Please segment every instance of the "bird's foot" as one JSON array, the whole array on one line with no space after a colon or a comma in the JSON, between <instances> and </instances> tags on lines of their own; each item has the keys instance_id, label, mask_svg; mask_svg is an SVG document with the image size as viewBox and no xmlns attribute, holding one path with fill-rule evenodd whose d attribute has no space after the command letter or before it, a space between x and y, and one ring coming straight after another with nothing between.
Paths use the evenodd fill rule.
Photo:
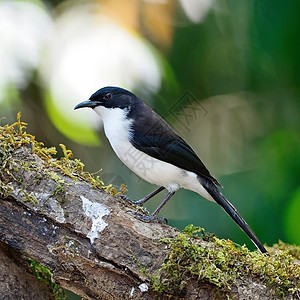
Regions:
<instances>
[{"instance_id":1,"label":"bird's foot","mask_svg":"<svg viewBox=\"0 0 300 300\"><path fill-rule=\"evenodd\" d=\"M136 205L142 207L143 205L143 204L140 200L136 201L132 200L128 197L124 195L119 195L120 198L134 205Z\"/></svg>"},{"instance_id":2,"label":"bird's foot","mask_svg":"<svg viewBox=\"0 0 300 300\"><path fill-rule=\"evenodd\" d=\"M118 195L121 199L131 203L133 202L130 198L125 195Z\"/></svg>"},{"instance_id":3,"label":"bird's foot","mask_svg":"<svg viewBox=\"0 0 300 300\"><path fill-rule=\"evenodd\" d=\"M158 217L152 214L148 215L145 215L140 213L136 211L130 210L126 211L129 212L136 218L144 222L146 222L148 223L152 221L155 221L159 223L164 223L168 224L168 220L166 218L162 217Z\"/></svg>"}]
</instances>

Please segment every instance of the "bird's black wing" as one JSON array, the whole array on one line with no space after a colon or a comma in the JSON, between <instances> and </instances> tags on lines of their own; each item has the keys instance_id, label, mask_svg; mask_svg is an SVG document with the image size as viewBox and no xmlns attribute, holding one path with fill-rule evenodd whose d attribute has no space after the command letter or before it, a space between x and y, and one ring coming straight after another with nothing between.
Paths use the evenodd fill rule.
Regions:
<instances>
[{"instance_id":1,"label":"bird's black wing","mask_svg":"<svg viewBox=\"0 0 300 300\"><path fill-rule=\"evenodd\" d=\"M136 133L133 140L131 141L134 147L143 152L144 152L152 157L171 164L188 171L194 172L199 176L201 176L211 180L216 184L220 186L217 180L210 174L208 170L196 154L191 148L182 138L178 137L170 137L152 136Z\"/></svg>"},{"instance_id":2,"label":"bird's black wing","mask_svg":"<svg viewBox=\"0 0 300 300\"><path fill-rule=\"evenodd\" d=\"M171 127L157 114L144 103L140 102L141 107L137 107L135 111L135 121L132 127L132 135L130 141L135 148L159 160L169 163L185 170L193 172L200 176L207 178L217 185L221 186L215 178L211 174L193 150L181 137L177 135Z\"/></svg>"}]
</instances>

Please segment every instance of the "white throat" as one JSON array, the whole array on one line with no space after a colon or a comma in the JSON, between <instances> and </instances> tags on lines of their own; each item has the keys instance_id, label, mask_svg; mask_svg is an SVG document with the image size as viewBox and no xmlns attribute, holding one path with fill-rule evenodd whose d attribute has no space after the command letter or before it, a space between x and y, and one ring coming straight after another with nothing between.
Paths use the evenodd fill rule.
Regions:
<instances>
[{"instance_id":1,"label":"white throat","mask_svg":"<svg viewBox=\"0 0 300 300\"><path fill-rule=\"evenodd\" d=\"M131 128L132 120L126 119L127 111L123 109L117 108L106 108L101 106L93 109L101 118L103 122L105 134L109 141L113 149L119 158L124 162L122 158L122 153L131 145L129 140L131 133Z\"/></svg>"}]
</instances>

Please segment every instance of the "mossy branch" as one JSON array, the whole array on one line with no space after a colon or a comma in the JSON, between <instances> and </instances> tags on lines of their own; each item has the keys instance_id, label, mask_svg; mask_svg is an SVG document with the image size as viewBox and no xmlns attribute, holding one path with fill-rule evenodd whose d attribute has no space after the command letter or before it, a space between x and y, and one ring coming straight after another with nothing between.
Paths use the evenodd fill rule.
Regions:
<instances>
[{"instance_id":1,"label":"mossy branch","mask_svg":"<svg viewBox=\"0 0 300 300\"><path fill-rule=\"evenodd\" d=\"M282 243L268 249L271 255L267 257L256 252L251 252L244 246L239 246L207 234L202 229L188 226L183 233L165 224L140 222L127 212L130 204L117 196L125 191L124 185L119 192L111 186L105 186L98 174L91 174L85 171L83 163L77 159L72 159L72 152L62 145L63 157L59 159L55 157L57 151L54 147L46 148L31 135L25 132L27 123L21 122L19 113L15 124L0 127L0 258L7 257L19 267L20 276L18 282L22 281L24 272L33 275L37 272L45 285L45 277L88 299L230 299L299 299L300 287L299 247L287 245ZM12 264L6 268L3 262L0 266L0 275L11 280ZM51 281L49 285L56 293L42 299L61 299L64 295ZM0 283L0 293L13 298L17 296L3 284ZM34 282L34 286L26 284L27 289L36 289L38 284ZM34 296L25 297L23 292L23 299L30 299ZM52 280L47 270L52 273ZM45 276L39 274L44 270Z\"/></svg>"}]
</instances>

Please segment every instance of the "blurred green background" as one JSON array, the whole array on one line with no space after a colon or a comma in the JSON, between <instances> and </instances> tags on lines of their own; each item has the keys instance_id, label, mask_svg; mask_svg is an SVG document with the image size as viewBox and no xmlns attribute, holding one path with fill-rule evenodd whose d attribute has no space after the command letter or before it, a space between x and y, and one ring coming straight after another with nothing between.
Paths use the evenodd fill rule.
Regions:
<instances>
[{"instance_id":1,"label":"blurred green background","mask_svg":"<svg viewBox=\"0 0 300 300\"><path fill-rule=\"evenodd\" d=\"M120 86L134 92L165 118L199 155L211 172L225 187L222 192L235 206L263 242L271 245L280 239L286 242L300 244L300 121L300 42L299 0L281 1L186 0L170 1L115 0L81 1L19 1L0 1L0 116L2 124L15 122L17 111L22 111L22 120L28 122L28 131L49 146L63 143L84 162L88 171L93 172L102 169L101 177L106 184L111 183L117 187L122 183L127 184L131 199L139 199L155 188L136 177L117 159L104 135L98 118L90 109L73 111L75 105L86 99L99 88L109 85ZM253 245L221 208L190 191L180 190L161 212L173 227L183 228L190 223L200 226L222 238L228 238L254 249ZM147 209L153 211L161 200L162 196L147 203Z\"/></svg>"}]
</instances>

